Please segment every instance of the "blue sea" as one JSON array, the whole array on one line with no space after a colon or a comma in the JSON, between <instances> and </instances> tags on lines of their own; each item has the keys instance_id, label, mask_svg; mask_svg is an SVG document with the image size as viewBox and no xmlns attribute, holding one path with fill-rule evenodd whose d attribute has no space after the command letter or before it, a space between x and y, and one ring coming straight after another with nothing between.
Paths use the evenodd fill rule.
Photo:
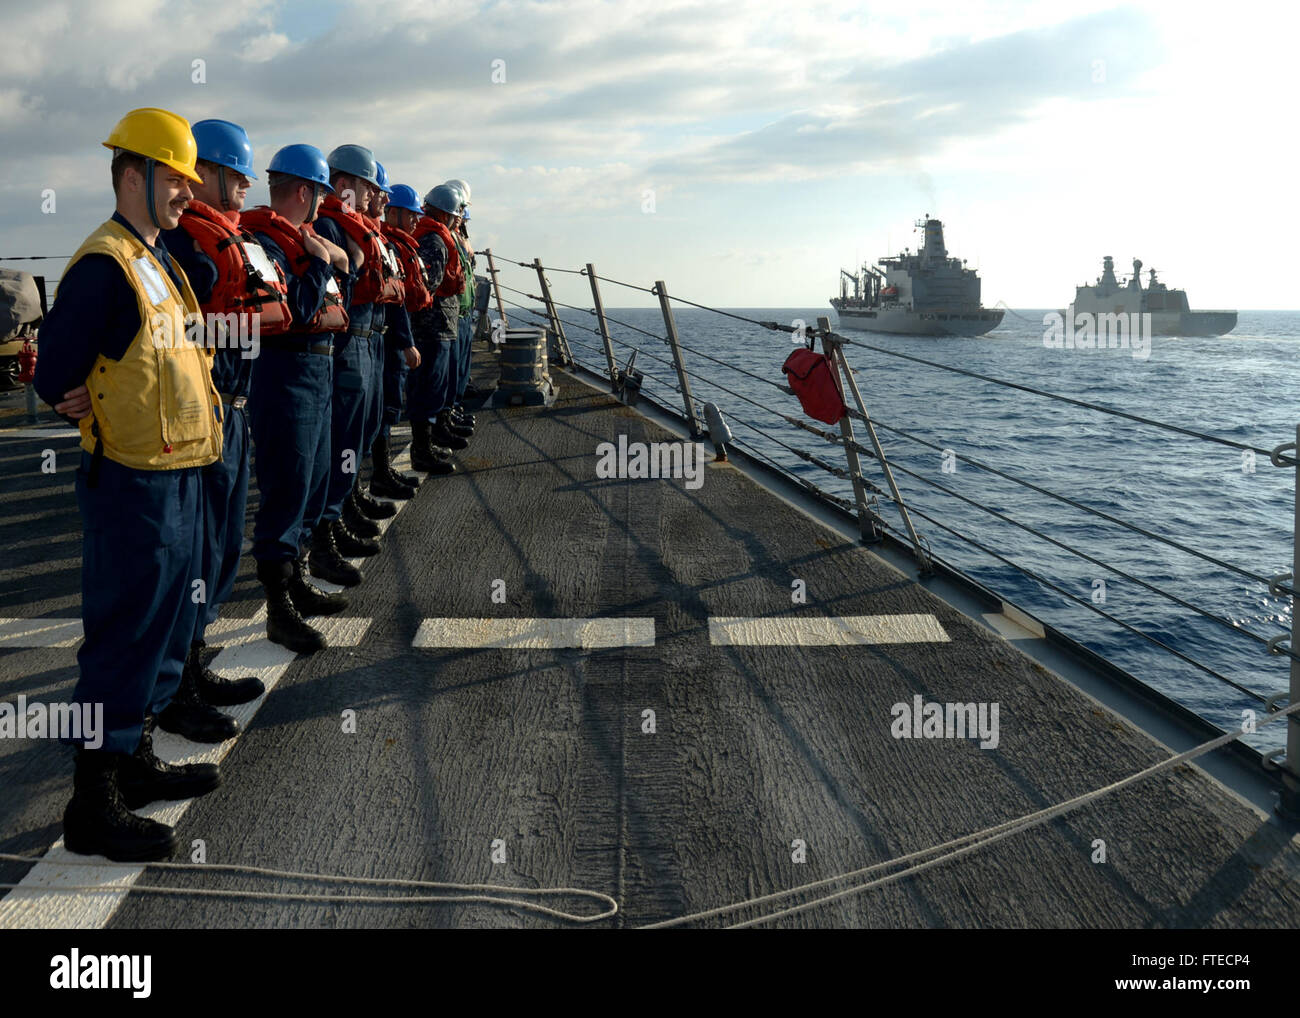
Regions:
<instances>
[{"instance_id":1,"label":"blue sea","mask_svg":"<svg viewBox=\"0 0 1300 1018\"><path fill-rule=\"evenodd\" d=\"M1126 349L1051 349L1044 344L1044 310L1008 310L1001 327L980 338L913 338L840 328L829 308L724 309L751 319L814 323L821 314L856 344L845 349L888 459L900 468L895 475L906 503L1015 564L1009 565L916 515L914 522L935 553L1009 600L1070 635L1224 729L1239 727L1243 709L1261 705L1213 676L1025 575L1017 565L1115 616L1203 666L1266 696L1287 688L1289 658L1269 654L1264 645L1111 571L1118 570L1266 639L1290 630L1290 601L1270 596L1265 585L960 461L966 456L1262 577L1291 571L1295 473L1235 449L891 356L903 353L1264 449L1295 440L1300 414L1300 312L1241 312L1236 330L1221 338L1154 337L1146 359ZM844 467L843 451L777 417L773 410L803 418L795 398L702 355L779 383L792 338L705 310L678 307L675 316L696 401L716 401L740 442L829 491L852 500L850 484L799 458L776 440ZM659 310L608 308L620 365L636 345L646 395L681 411L668 346L627 326L665 335ZM590 315L568 309L562 313L576 358L602 372L604 361ZM938 483L1105 564L1095 564L927 484ZM1283 725L1276 723L1247 741L1264 750L1283 744ZM889 525L902 529L895 507L885 502L881 511ZM867 477L884 488L878 465L868 460ZM943 449L955 453L955 472L945 472ZM940 446L934 450L888 428Z\"/></svg>"}]
</instances>

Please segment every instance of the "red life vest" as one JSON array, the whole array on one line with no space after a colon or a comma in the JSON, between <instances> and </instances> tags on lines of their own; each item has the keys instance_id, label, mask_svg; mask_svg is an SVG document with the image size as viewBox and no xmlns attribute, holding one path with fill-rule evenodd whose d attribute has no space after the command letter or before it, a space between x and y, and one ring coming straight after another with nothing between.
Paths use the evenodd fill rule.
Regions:
<instances>
[{"instance_id":1,"label":"red life vest","mask_svg":"<svg viewBox=\"0 0 1300 1018\"><path fill-rule=\"evenodd\" d=\"M354 287L351 299L354 305L377 303L385 291L385 273L386 261L378 224L348 207L334 194L326 196L320 207L319 215L333 221L355 242L362 252L364 260ZM391 300L392 292L390 288L389 295Z\"/></svg>"},{"instance_id":2,"label":"red life vest","mask_svg":"<svg viewBox=\"0 0 1300 1018\"><path fill-rule=\"evenodd\" d=\"M793 351L787 358L782 369L789 379L790 387L798 398L806 414L815 419L830 424L838 423L847 411L837 373L826 355L804 348Z\"/></svg>"},{"instance_id":3,"label":"red life vest","mask_svg":"<svg viewBox=\"0 0 1300 1018\"><path fill-rule=\"evenodd\" d=\"M400 261L404 276L405 294L405 307L408 312L424 310L432 306L433 295L429 288L426 267L419 253L417 241L409 234L397 227L385 222L382 227L384 235Z\"/></svg>"},{"instance_id":4,"label":"red life vest","mask_svg":"<svg viewBox=\"0 0 1300 1018\"><path fill-rule=\"evenodd\" d=\"M448 229L429 216L422 216L417 224L413 237L417 242L430 233L438 233L447 251L445 272L441 281L433 293L436 298L457 295L464 289L464 278L463 269L457 246Z\"/></svg>"},{"instance_id":5,"label":"red life vest","mask_svg":"<svg viewBox=\"0 0 1300 1018\"><path fill-rule=\"evenodd\" d=\"M246 246L257 242L240 228L239 214L236 210L225 214L202 202L193 199L180 218L180 226L217 268L218 276L209 299L202 304L203 312L219 314L237 313L260 314L259 329L261 334L272 335L286 333L292 324L287 298L287 286L282 271L267 257L273 273L270 279L263 279L252 261L260 252L250 252Z\"/></svg>"},{"instance_id":6,"label":"red life vest","mask_svg":"<svg viewBox=\"0 0 1300 1018\"><path fill-rule=\"evenodd\" d=\"M283 251L292 273L298 277L302 276L313 257L305 251L299 229L288 220L266 206L260 206L241 214L241 225L250 230L263 233L270 237ZM300 325L296 331L311 333L340 332L347 330L349 322L336 281L331 274L321 307L311 321Z\"/></svg>"},{"instance_id":7,"label":"red life vest","mask_svg":"<svg viewBox=\"0 0 1300 1018\"><path fill-rule=\"evenodd\" d=\"M381 220L364 215L365 221L378 231L378 240L382 253L384 278L383 285L376 303L404 305L405 301L405 275L401 261L394 247L384 237L384 224Z\"/></svg>"}]
</instances>

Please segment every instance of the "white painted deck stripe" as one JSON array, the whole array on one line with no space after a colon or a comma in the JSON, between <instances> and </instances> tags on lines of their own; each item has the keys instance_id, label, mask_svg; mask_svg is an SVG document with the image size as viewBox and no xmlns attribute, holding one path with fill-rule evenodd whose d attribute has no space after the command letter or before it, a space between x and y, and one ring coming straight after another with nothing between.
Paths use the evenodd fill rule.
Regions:
<instances>
[{"instance_id":1,"label":"white painted deck stripe","mask_svg":"<svg viewBox=\"0 0 1300 1018\"><path fill-rule=\"evenodd\" d=\"M0 902L0 929L92 929L106 924L144 871L144 866L114 863L99 857L77 855L67 851L61 838ZM250 619L220 619L207 631L214 644L221 635L224 646L212 662L212 669L231 678L256 673L270 693L297 655L265 638L265 605ZM239 737L217 745L201 745L160 730L155 734L155 750L162 759L174 762L221 762ZM311 624L322 632L330 646L358 646L372 622L369 618L334 617L313 619ZM152 804L137 813L176 826L194 800ZM263 702L265 695L250 703L224 709L246 727ZM25 623L37 637L51 628L29 624L76 621L76 640L80 639L80 620L3 620ZM69 643L6 643L1 646L73 646ZM94 886L94 891L57 891L57 887ZM183 841L176 861L188 859L189 847ZM67 865L98 861L98 865Z\"/></svg>"},{"instance_id":2,"label":"white painted deck stripe","mask_svg":"<svg viewBox=\"0 0 1300 1018\"><path fill-rule=\"evenodd\" d=\"M653 618L605 618L589 619L567 618L550 619L538 618L432 618L423 620L413 641L416 648L541 649L568 648L596 649L629 646L653 646L655 642L655 623Z\"/></svg>"},{"instance_id":3,"label":"white painted deck stripe","mask_svg":"<svg viewBox=\"0 0 1300 1018\"><path fill-rule=\"evenodd\" d=\"M936 618L929 614L831 617L714 617L709 619L710 644L724 646L814 646L950 642L950 638Z\"/></svg>"},{"instance_id":4,"label":"white painted deck stripe","mask_svg":"<svg viewBox=\"0 0 1300 1018\"><path fill-rule=\"evenodd\" d=\"M0 439L7 438L40 439L58 440L63 439L80 439L80 430L66 426L44 427L23 427L0 429Z\"/></svg>"}]
</instances>

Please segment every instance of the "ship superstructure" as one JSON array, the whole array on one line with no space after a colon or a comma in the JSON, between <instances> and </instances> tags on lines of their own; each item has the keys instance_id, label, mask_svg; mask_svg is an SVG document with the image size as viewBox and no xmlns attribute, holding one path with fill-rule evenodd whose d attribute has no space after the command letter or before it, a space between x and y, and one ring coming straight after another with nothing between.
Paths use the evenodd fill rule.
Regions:
<instances>
[{"instance_id":1,"label":"ship superstructure","mask_svg":"<svg viewBox=\"0 0 1300 1018\"><path fill-rule=\"evenodd\" d=\"M1142 260L1133 258L1133 274L1122 284L1115 275L1113 258L1108 255L1103 258L1103 272L1095 284L1078 286L1072 306L1074 314L1122 314L1149 313L1151 333L1155 335L1167 335L1209 337L1225 335L1237 325L1237 312L1233 310L1191 311L1185 290L1170 288L1158 281L1155 268L1148 269L1148 285L1144 290L1141 284Z\"/></svg>"},{"instance_id":2,"label":"ship superstructure","mask_svg":"<svg viewBox=\"0 0 1300 1018\"><path fill-rule=\"evenodd\" d=\"M1003 311L981 306L980 280L975 270L966 268L964 260L947 256L942 222L927 216L914 224L924 230L924 246L915 254L906 248L901 254L879 258L877 267L864 262L858 275L841 269L841 294L830 301L846 327L912 335L935 336L955 335L972 336L985 334L1002 323Z\"/></svg>"}]
</instances>

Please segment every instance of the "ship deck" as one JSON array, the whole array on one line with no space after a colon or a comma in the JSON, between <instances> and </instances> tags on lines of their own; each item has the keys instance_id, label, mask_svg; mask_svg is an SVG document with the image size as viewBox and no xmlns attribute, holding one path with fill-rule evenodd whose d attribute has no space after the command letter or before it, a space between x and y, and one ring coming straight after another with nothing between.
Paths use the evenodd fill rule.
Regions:
<instances>
[{"instance_id":1,"label":"ship deck","mask_svg":"<svg viewBox=\"0 0 1300 1018\"><path fill-rule=\"evenodd\" d=\"M427 482L393 520L345 614L326 622L331 648L301 659L265 642L250 558L211 643L224 646L215 666L233 675L257 671L271 688L262 702L235 709L246 730L221 748L224 785L201 800L150 810L177 823L182 846L203 840L207 861L294 871L601 891L618 901L618 914L598 925L634 928L878 864L1022 816L1125 777L1169 756L1162 745L883 561L727 465L709 465L696 491L679 480L597 479L595 446L604 441L674 441L674 435L574 377L560 372L554 408L483 409L460 474ZM1300 923L1300 840L1197 767L1183 765L1045 824L919 874L771 922L792 927L1294 927ZM366 904L128 893L129 885L299 893L330 889L312 882L199 870L139 873L133 866L70 870L56 844L71 783L71 757L49 741L0 740L0 852L47 856L39 865L0 862L0 882L24 882L0 900L0 925L132 928L554 926L556 919L487 904ZM0 432L0 616L0 701L67 699L75 679L75 631L31 620L78 617L80 532L71 483L76 441ZM486 646L447 647L454 624L432 619L653 620L604 626L605 648ZM923 701L999 704L999 745L982 750L973 739L893 738L891 707ZM914 641L800 646L820 618L931 616L938 628L879 621L877 637ZM104 893L43 890L67 879L119 885ZM166 736L159 748L176 757L204 751ZM42 449L57 449L57 473L41 474ZM560 627L520 623L543 642ZM760 914L751 908L703 924L736 922ZM477 355L476 379L495 372L490 357ZM793 581L806 584L807 604L792 604ZM344 711L355 711L355 734L344 732Z\"/></svg>"}]
</instances>

